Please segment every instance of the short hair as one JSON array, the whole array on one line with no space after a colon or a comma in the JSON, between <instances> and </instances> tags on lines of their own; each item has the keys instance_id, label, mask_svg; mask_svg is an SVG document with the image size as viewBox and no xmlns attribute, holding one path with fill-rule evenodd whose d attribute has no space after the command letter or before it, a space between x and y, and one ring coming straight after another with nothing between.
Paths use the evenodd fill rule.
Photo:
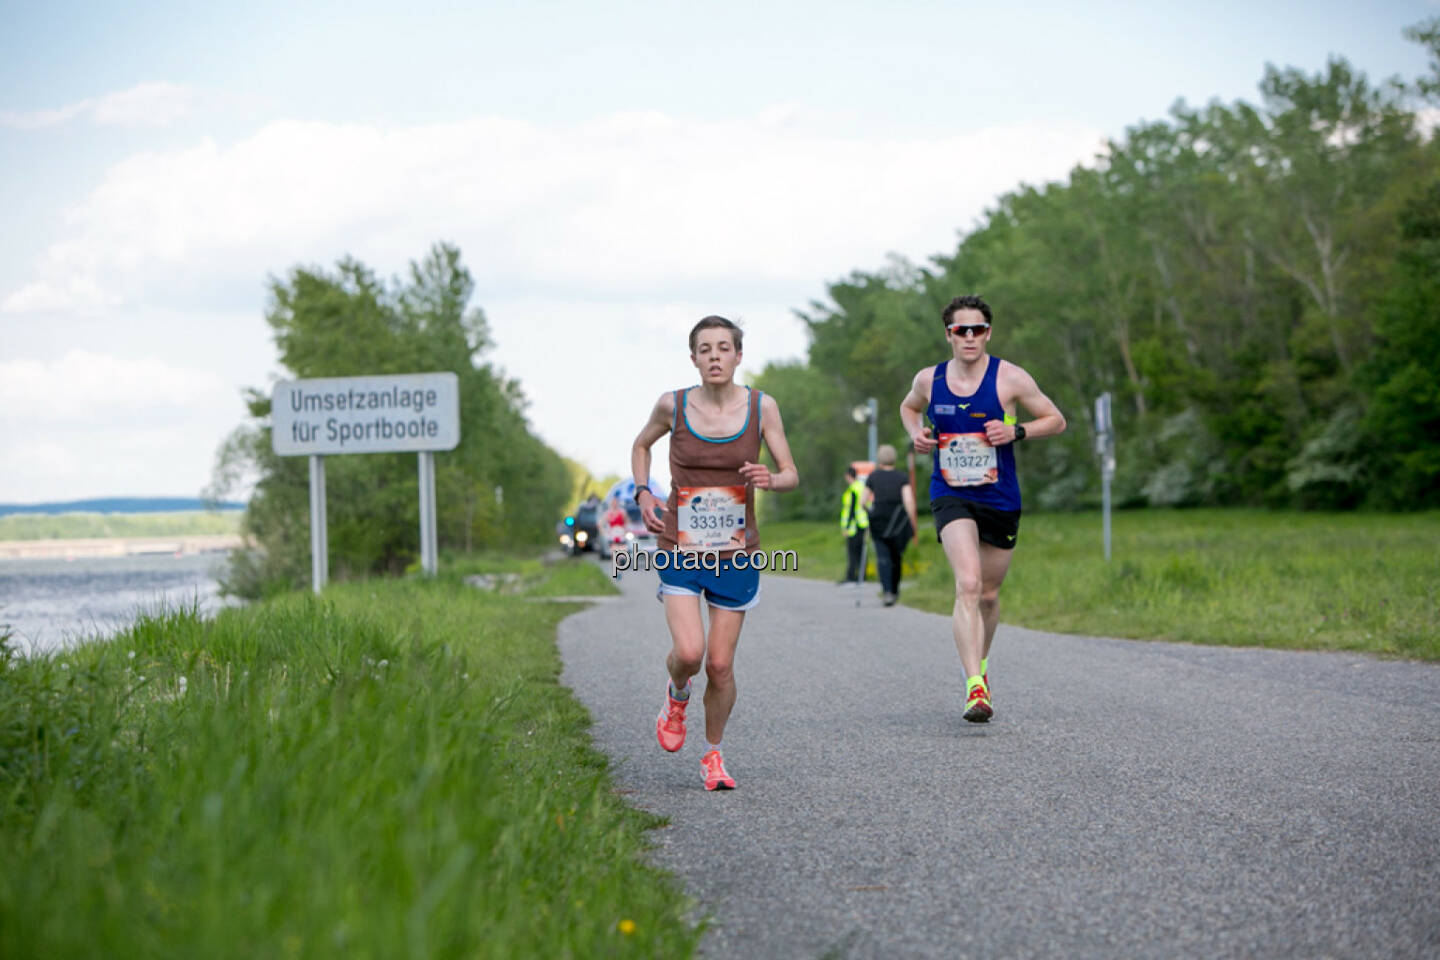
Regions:
<instances>
[{"instance_id":1,"label":"short hair","mask_svg":"<svg viewBox=\"0 0 1440 960\"><path fill-rule=\"evenodd\" d=\"M896 463L897 457L897 452L894 446L887 444L883 444L878 447L876 457L878 464L882 466L892 466Z\"/></svg>"},{"instance_id":2,"label":"short hair","mask_svg":"<svg viewBox=\"0 0 1440 960\"><path fill-rule=\"evenodd\" d=\"M962 295L952 299L942 312L942 324L947 330L953 321L954 314L959 310L970 309L976 310L984 316L986 323L993 324L991 307L978 295Z\"/></svg>"},{"instance_id":3,"label":"short hair","mask_svg":"<svg viewBox=\"0 0 1440 960\"><path fill-rule=\"evenodd\" d=\"M742 351L743 332L740 327L728 319L717 315L711 315L703 318L691 329L688 340L690 352L695 354L697 338L700 332L706 329L717 328L727 329L731 332L733 345L737 353Z\"/></svg>"},{"instance_id":4,"label":"short hair","mask_svg":"<svg viewBox=\"0 0 1440 960\"><path fill-rule=\"evenodd\" d=\"M858 475L856 470L854 466L846 466L845 475L848 477L853 478Z\"/></svg>"}]
</instances>

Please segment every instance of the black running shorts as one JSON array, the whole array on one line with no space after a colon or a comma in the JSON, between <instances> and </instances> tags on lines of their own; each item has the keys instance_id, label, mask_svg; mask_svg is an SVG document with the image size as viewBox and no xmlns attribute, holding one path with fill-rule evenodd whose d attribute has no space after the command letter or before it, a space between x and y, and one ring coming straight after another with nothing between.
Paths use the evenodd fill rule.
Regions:
<instances>
[{"instance_id":1,"label":"black running shorts","mask_svg":"<svg viewBox=\"0 0 1440 960\"><path fill-rule=\"evenodd\" d=\"M968 519L974 521L977 527L980 541L1004 549L1011 549L1016 545L1021 510L1002 510L959 497L943 496L930 501L938 542L942 528L954 520Z\"/></svg>"}]
</instances>

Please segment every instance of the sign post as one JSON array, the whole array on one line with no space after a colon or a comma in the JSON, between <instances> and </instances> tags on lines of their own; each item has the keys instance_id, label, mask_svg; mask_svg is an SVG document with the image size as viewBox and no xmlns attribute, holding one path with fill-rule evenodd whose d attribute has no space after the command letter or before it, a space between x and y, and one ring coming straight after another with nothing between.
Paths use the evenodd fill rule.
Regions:
<instances>
[{"instance_id":1,"label":"sign post","mask_svg":"<svg viewBox=\"0 0 1440 960\"><path fill-rule=\"evenodd\" d=\"M870 396L865 404L856 406L852 412L853 419L858 423L868 423L867 436L868 457L871 471L875 468L877 456L877 434L878 406L876 398ZM862 549L859 573L859 586L864 586L868 563L867 550L869 541L862 533ZM857 594L856 607L860 607L860 598Z\"/></svg>"},{"instance_id":2,"label":"sign post","mask_svg":"<svg viewBox=\"0 0 1440 960\"><path fill-rule=\"evenodd\" d=\"M428 576L437 571L434 452L455 449L460 439L458 377L452 372L384 375L285 381L276 384L272 398L272 445L277 456L307 455L310 459L310 507L313 589L319 594L328 579L328 550L324 459L325 455L389 452L414 452L418 454L419 520L422 568Z\"/></svg>"},{"instance_id":3,"label":"sign post","mask_svg":"<svg viewBox=\"0 0 1440 960\"><path fill-rule=\"evenodd\" d=\"M1096 451L1101 459L1102 492L1103 532L1104 555L1107 562L1111 559L1111 484L1116 465L1114 439L1111 409L1111 394L1107 391L1095 400Z\"/></svg>"},{"instance_id":4,"label":"sign post","mask_svg":"<svg viewBox=\"0 0 1440 960\"><path fill-rule=\"evenodd\" d=\"M312 558L312 581L314 592L320 593L328 580L328 525L326 511L326 489L324 456L312 455L309 459L310 487L310 515Z\"/></svg>"},{"instance_id":5,"label":"sign post","mask_svg":"<svg viewBox=\"0 0 1440 960\"><path fill-rule=\"evenodd\" d=\"M422 570L428 575L434 575L437 570L437 542L435 512L435 475L433 453L429 451L423 451L418 453L419 516Z\"/></svg>"}]
</instances>

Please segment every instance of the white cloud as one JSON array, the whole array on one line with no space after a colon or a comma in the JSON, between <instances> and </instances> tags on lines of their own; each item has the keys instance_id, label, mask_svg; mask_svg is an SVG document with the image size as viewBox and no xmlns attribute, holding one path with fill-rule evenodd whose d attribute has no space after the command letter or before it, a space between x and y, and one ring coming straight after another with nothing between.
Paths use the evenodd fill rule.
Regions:
<instances>
[{"instance_id":1,"label":"white cloud","mask_svg":"<svg viewBox=\"0 0 1440 960\"><path fill-rule=\"evenodd\" d=\"M1056 179L1092 157L1103 140L1096 131L1019 125L932 138L874 140L826 134L798 108L783 104L751 119L705 123L649 112L618 114L567 127L546 127L493 116L419 128L278 122L230 145L206 139L185 149L137 154L112 167L89 195L69 209L60 233L16 290L0 293L0 314L13 330L75 330L89 329L127 312L172 316L169 337L147 333L157 345L185 339L187 353L156 347L166 366L143 379L175 384L182 371L225 368L208 440L187 452L190 473L204 477L217 444L240 421L236 388L267 385L264 366L237 373L230 355L263 353L263 328L253 323L237 342L236 314L260 315L264 278L298 264L327 266L349 253L388 277L440 239L458 242L477 281L476 301L491 318L498 346L491 359L519 379L531 400L530 420L547 442L601 471L627 470L629 445L659 391L694 381L683 339L692 321L711 311L747 318L746 370L758 371L767 360L802 355L805 334L790 312L823 295L825 283L857 269L881 269L890 250L918 260L954 249L957 230L968 228L996 196L1020 183ZM81 359L69 357L43 375L68 382L120 379L118 374L77 372ZM193 380L160 393L216 389ZM608 384L600 404L586 393L596 383ZM15 366L0 376L33 374Z\"/></svg>"},{"instance_id":2,"label":"white cloud","mask_svg":"<svg viewBox=\"0 0 1440 960\"><path fill-rule=\"evenodd\" d=\"M132 359L74 349L56 362L47 363L31 359L0 360L0 423L18 431L23 425L41 425L80 419L109 424L138 416L182 418L188 408L229 398L228 388L221 377L210 371L178 368L151 356Z\"/></svg>"},{"instance_id":3,"label":"white cloud","mask_svg":"<svg viewBox=\"0 0 1440 960\"><path fill-rule=\"evenodd\" d=\"M8 314L101 303L162 301L187 285L176 282L176 267L251 280L298 262L328 263L348 251L383 270L397 269L439 237L458 241L486 291L638 298L806 284L816 290L826 278L880 262L889 249L920 256L952 249L956 228L966 227L996 195L1018 183L1055 178L1092 156L1102 139L1092 131L1015 126L931 140L868 141L818 135L775 124L768 113L760 119L726 123L693 123L653 113L620 114L562 130L488 117L439 126L400 128L282 122L228 147L207 140L185 150L136 155L112 168L90 196L70 211L64 238L45 253L31 283L0 301Z\"/></svg>"},{"instance_id":4,"label":"white cloud","mask_svg":"<svg viewBox=\"0 0 1440 960\"><path fill-rule=\"evenodd\" d=\"M1416 118L1417 128L1427 136L1433 136L1440 127L1440 108L1432 107L1425 107L1416 111ZM1437 5L1440 5L1440 0L1436 0Z\"/></svg>"},{"instance_id":5,"label":"white cloud","mask_svg":"<svg viewBox=\"0 0 1440 960\"><path fill-rule=\"evenodd\" d=\"M0 501L51 501L110 494L197 495L207 481L219 441L238 421L234 391L224 378L209 370L180 367L151 356L132 358L75 349L51 363L29 358L0 360L0 443L6 451L7 468L0 478Z\"/></svg>"},{"instance_id":6,"label":"white cloud","mask_svg":"<svg viewBox=\"0 0 1440 960\"><path fill-rule=\"evenodd\" d=\"M149 83L97 97L89 98L59 108L28 112L0 111L0 125L22 130L33 130L62 125L78 117L87 116L96 126L141 127L162 127L181 119L191 111L195 93L184 87L163 83Z\"/></svg>"}]
</instances>

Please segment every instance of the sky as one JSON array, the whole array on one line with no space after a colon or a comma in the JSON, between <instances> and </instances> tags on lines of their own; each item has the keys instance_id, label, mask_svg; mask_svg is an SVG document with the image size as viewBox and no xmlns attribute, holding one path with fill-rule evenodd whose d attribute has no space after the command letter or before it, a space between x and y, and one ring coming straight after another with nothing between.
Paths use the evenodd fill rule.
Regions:
<instances>
[{"instance_id":1,"label":"sky","mask_svg":"<svg viewBox=\"0 0 1440 960\"><path fill-rule=\"evenodd\" d=\"M949 253L1000 195L1019 186L1063 179L1138 122L1163 119L1174 102L1254 101L1267 62L1316 72L1338 54L1375 79L1426 73L1425 53L1402 36L1403 27L1440 15L1440 3L1033 3L1014 10L961 2L595 3L72 3L0 3L0 224L0 502L30 503L98 496L196 496L210 481L219 445L246 417L241 391L285 380L265 318L268 284L297 266L326 268L351 255L385 278L400 275L438 240L459 245L496 344L483 358L522 384L531 426L549 445L599 474L628 474L630 444L662 391L696 382L684 341L693 322L713 312L738 320L747 332L740 377L806 353L802 311L848 273Z\"/></svg>"}]
</instances>

